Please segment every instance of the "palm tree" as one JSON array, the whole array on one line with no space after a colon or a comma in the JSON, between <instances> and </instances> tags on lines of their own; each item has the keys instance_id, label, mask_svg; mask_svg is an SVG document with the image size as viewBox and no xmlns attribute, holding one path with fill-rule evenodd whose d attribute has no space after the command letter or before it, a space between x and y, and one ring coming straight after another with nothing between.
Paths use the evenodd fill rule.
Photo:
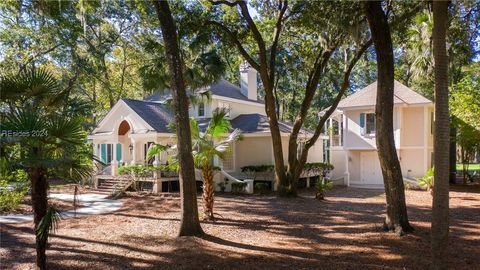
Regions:
<instances>
[{"instance_id":1,"label":"palm tree","mask_svg":"<svg viewBox=\"0 0 480 270\"><path fill-rule=\"evenodd\" d=\"M231 127L230 121L226 118L227 110L223 108L218 108L213 111L211 119L208 126L204 132L201 131L197 121L191 117L190 123L192 138L193 156L196 167L201 168L202 171L203 185L204 212L207 218L213 220L214 218L213 208L214 202L214 187L213 183L214 171L214 167L213 162L215 158L223 159L230 150L233 143L241 138L241 133L239 129L236 129L229 134Z\"/></svg>"},{"instance_id":2,"label":"palm tree","mask_svg":"<svg viewBox=\"0 0 480 270\"><path fill-rule=\"evenodd\" d=\"M432 244L431 248L432 256L432 269L447 269L447 256L446 251L448 244L449 220L449 148L444 146L449 145L449 136L450 132L449 128L448 75L448 61L446 47L446 35L448 15L448 1L433 1L433 42L435 85L435 125L434 152L435 150L434 164L435 170L433 192L432 221Z\"/></svg>"},{"instance_id":3,"label":"palm tree","mask_svg":"<svg viewBox=\"0 0 480 270\"><path fill-rule=\"evenodd\" d=\"M81 119L65 115L60 112L54 112L50 104L58 104L63 94L52 75L45 71L28 71L19 75L2 77L0 81L0 86L7 87L5 92L15 94L3 96L1 101L9 103L10 107L6 114L2 115L1 129L18 133L3 137L1 143L16 144L20 149L21 154L16 161L27 173L30 179L36 237L37 267L41 269L46 269L46 250L49 231L54 230L58 219L56 211L48 206L48 177L52 174L76 180L84 179L90 175L91 169L91 160L83 149L86 141L86 134L83 129ZM26 98L24 108L14 106L20 98Z\"/></svg>"}]
</instances>

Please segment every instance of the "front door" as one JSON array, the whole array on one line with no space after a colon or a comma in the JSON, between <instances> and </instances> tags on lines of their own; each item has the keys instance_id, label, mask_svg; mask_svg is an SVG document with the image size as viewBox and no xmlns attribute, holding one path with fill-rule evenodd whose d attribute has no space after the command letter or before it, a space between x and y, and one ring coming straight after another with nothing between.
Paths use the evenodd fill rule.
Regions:
<instances>
[{"instance_id":1,"label":"front door","mask_svg":"<svg viewBox=\"0 0 480 270\"><path fill-rule=\"evenodd\" d=\"M361 155L361 179L362 183L369 184L374 184L376 185L383 184L383 177L381 169L379 160L376 151L368 151L364 152L361 152L360 157Z\"/></svg>"}]
</instances>

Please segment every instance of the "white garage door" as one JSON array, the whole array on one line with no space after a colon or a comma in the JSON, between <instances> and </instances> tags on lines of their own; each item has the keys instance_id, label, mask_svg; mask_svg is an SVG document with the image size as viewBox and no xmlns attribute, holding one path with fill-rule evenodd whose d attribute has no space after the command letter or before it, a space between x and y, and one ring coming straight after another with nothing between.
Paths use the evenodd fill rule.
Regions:
<instances>
[{"instance_id":1,"label":"white garage door","mask_svg":"<svg viewBox=\"0 0 480 270\"><path fill-rule=\"evenodd\" d=\"M361 160L361 181L366 184L376 184L374 185L383 184L383 178L379 161L377 153L374 151L370 151L366 152L360 152Z\"/></svg>"}]
</instances>

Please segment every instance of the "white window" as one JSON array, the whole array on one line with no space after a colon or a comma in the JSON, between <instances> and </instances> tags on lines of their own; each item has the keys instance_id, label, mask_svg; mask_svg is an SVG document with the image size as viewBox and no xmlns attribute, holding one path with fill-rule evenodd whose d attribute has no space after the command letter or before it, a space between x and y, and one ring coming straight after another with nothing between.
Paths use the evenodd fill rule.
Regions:
<instances>
[{"instance_id":1,"label":"white window","mask_svg":"<svg viewBox=\"0 0 480 270\"><path fill-rule=\"evenodd\" d=\"M232 145L232 146L229 150L229 152L225 154L224 158L220 160L221 166L223 170L228 171L232 171L235 169L234 166L234 145Z\"/></svg>"},{"instance_id":2,"label":"white window","mask_svg":"<svg viewBox=\"0 0 480 270\"><path fill-rule=\"evenodd\" d=\"M366 134L373 135L371 134L375 134L376 129L375 114L373 113L367 113L366 116Z\"/></svg>"},{"instance_id":3,"label":"white window","mask_svg":"<svg viewBox=\"0 0 480 270\"><path fill-rule=\"evenodd\" d=\"M200 117L205 116L205 104L202 102L198 104L198 116Z\"/></svg>"},{"instance_id":4,"label":"white window","mask_svg":"<svg viewBox=\"0 0 480 270\"><path fill-rule=\"evenodd\" d=\"M226 116L229 117L230 117L230 114L231 108L229 103L221 102L219 102L218 105L219 108L224 109L225 109L226 113Z\"/></svg>"}]
</instances>

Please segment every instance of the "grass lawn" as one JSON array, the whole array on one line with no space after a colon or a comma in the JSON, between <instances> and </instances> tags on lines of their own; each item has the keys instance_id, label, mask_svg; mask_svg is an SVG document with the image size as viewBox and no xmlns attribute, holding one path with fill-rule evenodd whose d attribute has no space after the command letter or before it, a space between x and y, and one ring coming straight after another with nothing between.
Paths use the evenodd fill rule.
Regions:
<instances>
[{"instance_id":1,"label":"grass lawn","mask_svg":"<svg viewBox=\"0 0 480 270\"><path fill-rule=\"evenodd\" d=\"M201 222L206 235L202 238L190 237L176 238L180 214L179 198L137 195L123 199L124 207L115 213L62 220L56 234L51 236L47 253L49 269L369 269L428 269L430 265L430 233L431 195L424 191L406 190L406 196L410 220L415 229L414 233L401 237L381 231L385 204L384 191L346 188L336 188L329 192L326 201L315 201L313 191L303 191L299 198L279 198L272 196L217 194L214 211L218 214L217 222ZM450 242L448 247L449 269L476 269L480 264L480 214L480 186L473 186L477 191L452 188L450 195ZM0 256L2 269L33 269L35 254L32 226L31 222L22 224L0 224Z\"/></svg>"},{"instance_id":2,"label":"grass lawn","mask_svg":"<svg viewBox=\"0 0 480 270\"><path fill-rule=\"evenodd\" d=\"M480 170L480 164L470 164L468 167L469 170ZM456 167L457 170L463 170L463 165L461 164L457 164Z\"/></svg>"}]
</instances>

